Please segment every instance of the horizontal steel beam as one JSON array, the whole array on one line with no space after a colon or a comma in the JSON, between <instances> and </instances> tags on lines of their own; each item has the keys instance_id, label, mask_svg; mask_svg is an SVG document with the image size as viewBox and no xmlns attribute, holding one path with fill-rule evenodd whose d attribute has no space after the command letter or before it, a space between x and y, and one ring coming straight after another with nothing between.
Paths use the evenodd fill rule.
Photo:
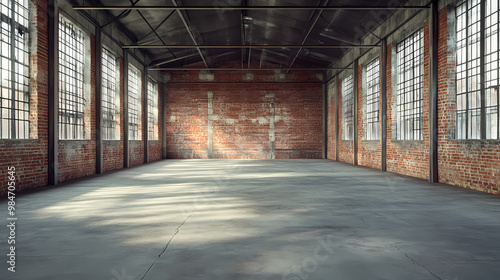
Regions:
<instances>
[{"instance_id":1,"label":"horizontal steel beam","mask_svg":"<svg viewBox=\"0 0 500 280\"><path fill-rule=\"evenodd\" d=\"M240 45L179 45L125 45L121 48L128 49L194 49L198 48L209 49L298 49L302 48L309 49L333 49L356 48L373 48L380 47L380 45L250 45L246 46Z\"/></svg>"},{"instance_id":2,"label":"horizontal steel beam","mask_svg":"<svg viewBox=\"0 0 500 280\"><path fill-rule=\"evenodd\" d=\"M174 6L74 6L73 10L173 10L196 11L216 11L239 10L252 10L256 11L279 10L324 10L328 11L345 10L409 10L428 9L428 6L329 6L325 7L315 6L220 6L214 5L212 6L184 6L180 7Z\"/></svg>"},{"instance_id":3,"label":"horizontal steel beam","mask_svg":"<svg viewBox=\"0 0 500 280\"><path fill-rule=\"evenodd\" d=\"M286 71L289 69L283 68L148 68L148 71L206 71L260 71ZM348 70L353 68L291 68L290 71L318 71L339 70Z\"/></svg>"}]
</instances>

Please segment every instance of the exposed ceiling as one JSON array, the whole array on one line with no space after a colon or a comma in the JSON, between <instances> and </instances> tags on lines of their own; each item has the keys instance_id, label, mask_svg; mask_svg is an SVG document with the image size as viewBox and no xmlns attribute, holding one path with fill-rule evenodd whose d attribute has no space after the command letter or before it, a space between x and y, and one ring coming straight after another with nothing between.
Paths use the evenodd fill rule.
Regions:
<instances>
[{"instance_id":1,"label":"exposed ceiling","mask_svg":"<svg viewBox=\"0 0 500 280\"><path fill-rule=\"evenodd\" d=\"M233 45L237 46L262 45L346 45L358 45L364 36L376 36L370 33L397 10L386 10L380 13L365 9L357 10L346 9L332 10L282 10L278 9L258 10L244 10L240 9L226 10L214 9L198 10L135 9L137 10L107 10L110 14L138 39L133 45ZM253 49L243 48L200 48L188 48L147 48L153 61L150 66L175 68L197 65L217 67L236 60L243 67L249 67L249 58L253 66L279 68L299 67L328 68L342 57L347 48L334 49L304 48L257 48ZM169 6L176 5L180 7L199 6L221 7L228 6L306 6L329 7L342 5L352 7L364 6L387 7L390 2L391 7L405 5L408 0L394 0L390 1L374 0L254 0L100 0L102 6Z\"/></svg>"}]
</instances>

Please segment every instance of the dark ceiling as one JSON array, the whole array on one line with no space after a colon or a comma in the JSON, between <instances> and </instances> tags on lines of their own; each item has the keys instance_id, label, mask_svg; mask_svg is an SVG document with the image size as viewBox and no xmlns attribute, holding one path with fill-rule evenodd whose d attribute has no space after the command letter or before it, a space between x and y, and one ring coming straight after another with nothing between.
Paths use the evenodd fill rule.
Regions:
<instances>
[{"instance_id":1,"label":"dark ceiling","mask_svg":"<svg viewBox=\"0 0 500 280\"><path fill-rule=\"evenodd\" d=\"M260 10L190 10L178 12L175 10L145 9L143 10L111 10L107 11L138 39L133 45L260 45L352 45L361 44L360 39L366 36L376 36L370 33L397 10L374 11L370 10L282 10L278 9ZM231 61L237 61L247 68L249 58L254 66L278 68L301 67L327 68L341 58L346 49L289 48L255 49L227 48L229 49L200 49L208 67L217 67ZM100 0L102 6L168 6L177 5L181 7L198 6L220 7L225 6L319 6L378 6L383 7L396 2L402 7L408 0L389 1L375 0L292 0L212 0L208 1L196 0ZM196 48L172 49L163 48L161 49L146 49L153 61L152 66L173 68L204 64L202 56ZM186 25L188 26L194 39L187 30Z\"/></svg>"}]
</instances>

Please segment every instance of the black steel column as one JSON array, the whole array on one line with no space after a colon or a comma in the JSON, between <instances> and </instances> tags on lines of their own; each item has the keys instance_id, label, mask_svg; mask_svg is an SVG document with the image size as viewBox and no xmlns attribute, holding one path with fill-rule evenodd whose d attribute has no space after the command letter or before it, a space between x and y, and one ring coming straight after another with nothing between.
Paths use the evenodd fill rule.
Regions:
<instances>
[{"instance_id":1,"label":"black steel column","mask_svg":"<svg viewBox=\"0 0 500 280\"><path fill-rule=\"evenodd\" d=\"M336 150L335 160L339 162L339 149L338 151L339 143L339 94L340 94L338 82L338 77L335 77L334 85L336 94L335 95L335 132L336 146L335 150Z\"/></svg>"},{"instance_id":2,"label":"black steel column","mask_svg":"<svg viewBox=\"0 0 500 280\"><path fill-rule=\"evenodd\" d=\"M124 49L123 52L123 133L124 137L123 142L123 157L124 161L123 164L124 168L128 168L129 166L129 121L128 90L128 86L129 64L129 59L128 50Z\"/></svg>"},{"instance_id":3,"label":"black steel column","mask_svg":"<svg viewBox=\"0 0 500 280\"><path fill-rule=\"evenodd\" d=\"M161 105L160 103L161 109L160 107L161 113L161 121L160 125L161 129L161 143L162 159L166 159L167 157L167 130L166 123L167 113L166 102L167 98L166 85L165 83L160 83L160 95Z\"/></svg>"},{"instance_id":4,"label":"black steel column","mask_svg":"<svg viewBox=\"0 0 500 280\"><path fill-rule=\"evenodd\" d=\"M96 63L95 77L96 79L96 87L95 91L96 97L96 173L99 174L103 173L103 152L102 148L103 144L102 127L102 119L103 121L102 112L102 48L101 31L96 28L95 41Z\"/></svg>"},{"instance_id":5,"label":"black steel column","mask_svg":"<svg viewBox=\"0 0 500 280\"><path fill-rule=\"evenodd\" d=\"M486 27L486 1L480 1L480 10L481 8L480 21L480 77L481 93L480 91L481 97L481 107L480 112L481 116L480 131L480 139L486 139L486 88L485 90L486 83L486 79L485 75L486 71L485 63L486 63L485 57Z\"/></svg>"},{"instance_id":6,"label":"black steel column","mask_svg":"<svg viewBox=\"0 0 500 280\"><path fill-rule=\"evenodd\" d=\"M325 75L323 86L323 159L327 159L328 157L328 91L327 76L328 72L326 72Z\"/></svg>"},{"instance_id":7,"label":"black steel column","mask_svg":"<svg viewBox=\"0 0 500 280\"><path fill-rule=\"evenodd\" d=\"M438 110L437 106L438 100L438 51L439 21L438 16L439 14L437 2L436 0L431 4L430 37L430 75L429 79L430 83L429 111L429 128L430 132L429 147L429 182L438 182Z\"/></svg>"},{"instance_id":8,"label":"black steel column","mask_svg":"<svg viewBox=\"0 0 500 280\"><path fill-rule=\"evenodd\" d=\"M48 0L48 185L57 185L58 181L58 176L57 172L58 166L58 63L57 59L58 45L58 13L57 0Z\"/></svg>"},{"instance_id":9,"label":"black steel column","mask_svg":"<svg viewBox=\"0 0 500 280\"><path fill-rule=\"evenodd\" d=\"M381 171L387 171L387 39L382 39L381 60L380 66L381 78L380 89L381 91Z\"/></svg>"},{"instance_id":10,"label":"black steel column","mask_svg":"<svg viewBox=\"0 0 500 280\"><path fill-rule=\"evenodd\" d=\"M354 112L353 117L354 118L353 127L354 132L353 133L353 165L358 165L358 114L358 90L359 76L358 78L359 64L357 59L352 63L354 64L353 69L354 69L353 84L354 85L353 90L353 108Z\"/></svg>"},{"instance_id":11,"label":"black steel column","mask_svg":"<svg viewBox=\"0 0 500 280\"><path fill-rule=\"evenodd\" d=\"M149 153L148 149L149 147L148 123L149 125L148 116L148 91L147 93L149 80L148 77L148 70L146 66L144 66L143 71L143 84L142 82L143 90L143 130L144 152L144 163L148 163L149 161L148 157Z\"/></svg>"}]
</instances>

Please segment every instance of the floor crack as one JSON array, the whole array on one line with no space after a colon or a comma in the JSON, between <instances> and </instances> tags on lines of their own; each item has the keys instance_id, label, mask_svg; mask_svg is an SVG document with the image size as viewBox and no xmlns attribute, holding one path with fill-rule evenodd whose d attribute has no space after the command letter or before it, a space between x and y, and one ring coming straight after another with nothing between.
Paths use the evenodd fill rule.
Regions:
<instances>
[{"instance_id":1,"label":"floor crack","mask_svg":"<svg viewBox=\"0 0 500 280\"><path fill-rule=\"evenodd\" d=\"M426 270L437 279L442 280L444 280L435 274L430 270L426 267L421 264L412 258L405 252L398 247L398 246L391 244L391 246L395 248L403 254L410 260L415 264L425 269Z\"/></svg>"},{"instance_id":2,"label":"floor crack","mask_svg":"<svg viewBox=\"0 0 500 280\"><path fill-rule=\"evenodd\" d=\"M144 280L147 276L154 266L165 252L175 236L179 233L180 229L186 222L194 213L196 209L196 207L184 220L177 228L174 233L171 237L162 251L157 257L152 264L147 270L141 280Z\"/></svg>"}]
</instances>

